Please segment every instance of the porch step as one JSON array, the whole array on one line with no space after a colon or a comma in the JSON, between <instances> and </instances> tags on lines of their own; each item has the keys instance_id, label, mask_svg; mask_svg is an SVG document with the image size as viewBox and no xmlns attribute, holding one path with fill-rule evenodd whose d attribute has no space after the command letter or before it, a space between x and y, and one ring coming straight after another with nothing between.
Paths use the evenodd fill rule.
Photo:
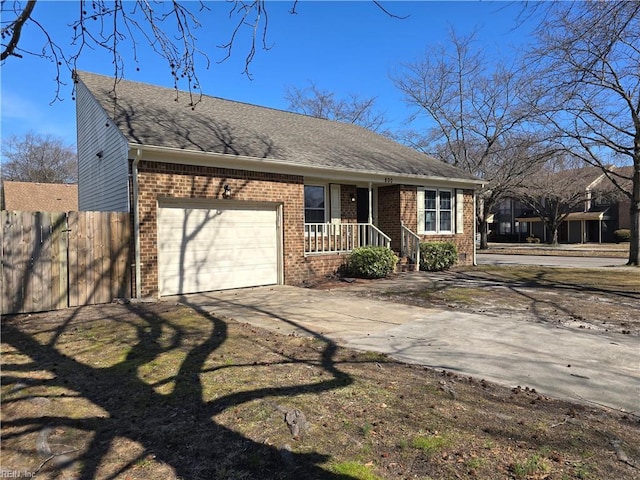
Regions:
<instances>
[{"instance_id":1,"label":"porch step","mask_svg":"<svg viewBox=\"0 0 640 480\"><path fill-rule=\"evenodd\" d=\"M399 259L395 269L396 273L418 271L418 266L414 263L407 257L399 257Z\"/></svg>"}]
</instances>

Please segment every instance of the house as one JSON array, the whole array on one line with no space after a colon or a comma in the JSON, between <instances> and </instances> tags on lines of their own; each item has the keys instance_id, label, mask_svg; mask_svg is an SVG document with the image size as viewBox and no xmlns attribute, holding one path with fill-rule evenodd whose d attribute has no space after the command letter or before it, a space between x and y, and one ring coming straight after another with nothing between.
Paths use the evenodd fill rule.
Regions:
<instances>
[{"instance_id":1,"label":"house","mask_svg":"<svg viewBox=\"0 0 640 480\"><path fill-rule=\"evenodd\" d=\"M63 212L78 211L78 186L74 184L40 183L10 181L3 181L2 198L2 210L14 211L37 212Z\"/></svg>"},{"instance_id":2,"label":"house","mask_svg":"<svg viewBox=\"0 0 640 480\"><path fill-rule=\"evenodd\" d=\"M570 210L566 215L558 230L558 240L562 243L614 242L613 231L630 227L629 200L624 198L599 167L585 167L564 171L557 173L568 178L564 183L576 182L581 195L574 197L576 205L569 205ZM516 198L505 198L497 204L492 216L492 240L522 241L529 236L537 237L545 243L550 236L550 232L540 217L522 201ZM621 177L616 177L622 188L630 190L632 167L612 167L612 171L616 172Z\"/></svg>"},{"instance_id":3,"label":"house","mask_svg":"<svg viewBox=\"0 0 640 480\"><path fill-rule=\"evenodd\" d=\"M474 263L474 197L482 182L456 168L358 126L203 95L190 98L190 93L83 72L76 72L80 210L132 211L134 222L136 286L137 296L154 296L273 284L305 285L333 272L344 262L347 253L359 245L386 245L407 257L415 240L450 240L457 244L462 265Z\"/></svg>"}]
</instances>

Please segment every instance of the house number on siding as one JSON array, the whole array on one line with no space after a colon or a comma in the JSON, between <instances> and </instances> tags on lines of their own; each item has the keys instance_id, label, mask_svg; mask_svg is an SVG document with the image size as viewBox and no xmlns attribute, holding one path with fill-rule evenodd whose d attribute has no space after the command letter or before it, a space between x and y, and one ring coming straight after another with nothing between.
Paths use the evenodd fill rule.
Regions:
<instances>
[{"instance_id":1,"label":"house number on siding","mask_svg":"<svg viewBox=\"0 0 640 480\"><path fill-rule=\"evenodd\" d=\"M391 177L385 177L384 182L388 184L392 184L393 182L393 178Z\"/></svg>"}]
</instances>

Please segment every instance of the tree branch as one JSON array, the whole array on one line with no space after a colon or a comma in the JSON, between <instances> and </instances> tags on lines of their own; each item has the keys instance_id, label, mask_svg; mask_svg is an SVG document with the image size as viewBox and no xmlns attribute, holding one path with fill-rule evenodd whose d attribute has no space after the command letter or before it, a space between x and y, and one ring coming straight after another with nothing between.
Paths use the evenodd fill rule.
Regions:
<instances>
[{"instance_id":1,"label":"tree branch","mask_svg":"<svg viewBox=\"0 0 640 480\"><path fill-rule=\"evenodd\" d=\"M3 28L1 33L3 41L5 36L10 36L10 39L5 49L0 53L0 61L3 61L10 56L15 56L21 58L20 54L16 53L16 51L20 38L23 26L30 18L37 2L37 0L29 0L26 6L19 16L11 23L7 27Z\"/></svg>"}]
</instances>

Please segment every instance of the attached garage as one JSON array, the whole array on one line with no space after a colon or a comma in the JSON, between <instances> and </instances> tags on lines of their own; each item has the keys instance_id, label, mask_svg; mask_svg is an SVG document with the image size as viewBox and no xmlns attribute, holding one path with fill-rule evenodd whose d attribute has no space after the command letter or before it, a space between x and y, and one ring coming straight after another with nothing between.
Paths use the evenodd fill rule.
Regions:
<instances>
[{"instance_id":1,"label":"attached garage","mask_svg":"<svg viewBox=\"0 0 640 480\"><path fill-rule=\"evenodd\" d=\"M169 295L268 285L281 283L281 233L279 228L281 208L278 204L235 202L231 200L217 202L179 199L166 199L159 202L158 213L158 278L160 295Z\"/></svg>"}]
</instances>

